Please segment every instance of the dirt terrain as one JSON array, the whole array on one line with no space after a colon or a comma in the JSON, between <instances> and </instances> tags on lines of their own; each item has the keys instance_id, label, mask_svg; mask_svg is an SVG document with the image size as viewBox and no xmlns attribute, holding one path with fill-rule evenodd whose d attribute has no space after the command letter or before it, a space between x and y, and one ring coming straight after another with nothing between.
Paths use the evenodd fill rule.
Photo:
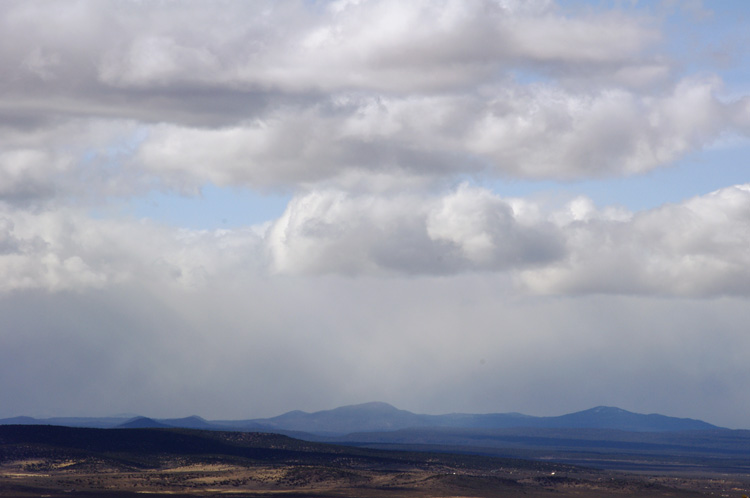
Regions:
<instances>
[{"instance_id":1,"label":"dirt terrain","mask_svg":"<svg viewBox=\"0 0 750 498\"><path fill-rule=\"evenodd\" d=\"M23 429L0 431L0 497L179 497L273 497L530 497L673 497L722 496L739 498L750 493L750 478L746 475L642 475L619 473L551 463L463 455L369 450L303 442L282 436L241 433L218 433L202 431L138 430L75 430L48 427L40 429Z\"/></svg>"},{"instance_id":2,"label":"dirt terrain","mask_svg":"<svg viewBox=\"0 0 750 498\"><path fill-rule=\"evenodd\" d=\"M550 472L514 469L501 466L488 472L462 468L372 470L356 468L302 465L255 465L251 466L174 461L158 469L124 470L93 461L73 461L26 460L7 462L0 467L0 497L137 496L243 496L378 497L394 496L435 497L575 496L579 497L610 496L630 497L689 496L740 496L748 494L749 482L739 479L638 476L576 470L561 474Z\"/></svg>"},{"instance_id":3,"label":"dirt terrain","mask_svg":"<svg viewBox=\"0 0 750 498\"><path fill-rule=\"evenodd\" d=\"M216 496L253 497L257 496L312 497L384 497L388 496L443 497L570 496L666 497L723 496L739 498L750 493L750 478L737 476L731 477L641 476L570 468L562 472L513 468L499 463L495 469L476 469L438 465L428 469L416 468L370 469L342 464L336 466L298 465L249 465L173 460L164 463L160 468L138 469L117 468L102 462L92 461L34 459L5 462L0 467L0 497L144 496L188 496L201 497Z\"/></svg>"}]
</instances>

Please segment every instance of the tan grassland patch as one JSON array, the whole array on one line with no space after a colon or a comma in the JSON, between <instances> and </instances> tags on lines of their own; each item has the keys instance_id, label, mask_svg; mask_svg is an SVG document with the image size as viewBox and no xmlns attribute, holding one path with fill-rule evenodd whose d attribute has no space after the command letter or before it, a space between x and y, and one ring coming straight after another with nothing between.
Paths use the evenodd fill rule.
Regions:
<instances>
[{"instance_id":1,"label":"tan grassland patch","mask_svg":"<svg viewBox=\"0 0 750 498\"><path fill-rule=\"evenodd\" d=\"M241 469L242 467L228 465L214 464L194 464L192 465L188 465L166 469L160 472L186 473L191 472L226 472Z\"/></svg>"}]
</instances>

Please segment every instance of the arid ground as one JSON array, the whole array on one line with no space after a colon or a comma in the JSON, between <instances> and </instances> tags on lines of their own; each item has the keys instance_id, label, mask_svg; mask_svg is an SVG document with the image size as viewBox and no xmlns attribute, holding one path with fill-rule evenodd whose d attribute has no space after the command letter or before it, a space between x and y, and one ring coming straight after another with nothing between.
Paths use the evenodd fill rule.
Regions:
<instances>
[{"instance_id":1,"label":"arid ground","mask_svg":"<svg viewBox=\"0 0 750 498\"><path fill-rule=\"evenodd\" d=\"M722 496L739 498L750 493L750 476L739 474L648 475L598 470L546 462L505 459L468 455L372 450L304 442L278 435L197 431L149 430L104 430L49 427L0 430L0 497L76 497L185 496L198 497L221 496L244 497L276 496L291 497L592 497L673 497Z\"/></svg>"}]
</instances>

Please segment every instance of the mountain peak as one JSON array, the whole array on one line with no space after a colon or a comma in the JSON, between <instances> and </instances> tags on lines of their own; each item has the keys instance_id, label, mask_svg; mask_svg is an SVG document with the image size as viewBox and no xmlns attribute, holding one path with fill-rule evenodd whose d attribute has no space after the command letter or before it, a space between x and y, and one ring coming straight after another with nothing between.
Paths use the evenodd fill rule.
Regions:
<instances>
[{"instance_id":1,"label":"mountain peak","mask_svg":"<svg viewBox=\"0 0 750 498\"><path fill-rule=\"evenodd\" d=\"M194 415L188 417L173 419L161 419L158 421L172 427L198 429L208 429L212 427L212 425L200 416Z\"/></svg>"},{"instance_id":2,"label":"mountain peak","mask_svg":"<svg viewBox=\"0 0 750 498\"><path fill-rule=\"evenodd\" d=\"M117 426L116 428L122 428L126 429L131 428L167 428L172 427L168 425L147 417L140 416Z\"/></svg>"},{"instance_id":3,"label":"mountain peak","mask_svg":"<svg viewBox=\"0 0 750 498\"><path fill-rule=\"evenodd\" d=\"M626 410L617 407L607 406L598 406L578 413L594 413L602 415L607 414L628 414L633 413Z\"/></svg>"},{"instance_id":4,"label":"mountain peak","mask_svg":"<svg viewBox=\"0 0 750 498\"><path fill-rule=\"evenodd\" d=\"M655 414L643 414L631 412L617 407L598 406L590 409L556 417L545 418L544 425L550 427L554 426L574 428L602 428L641 432L653 432L710 429L717 427L702 421Z\"/></svg>"},{"instance_id":5,"label":"mountain peak","mask_svg":"<svg viewBox=\"0 0 750 498\"><path fill-rule=\"evenodd\" d=\"M374 401L360 404L342 406L337 408L309 413L297 411L289 412L279 416L268 419L257 419L254 421L269 428L278 428L323 434L343 434L358 431L375 431L394 430L402 428L423 425L419 416L407 411L398 409L387 403Z\"/></svg>"},{"instance_id":6,"label":"mountain peak","mask_svg":"<svg viewBox=\"0 0 750 498\"><path fill-rule=\"evenodd\" d=\"M190 421L206 423L207 421L203 418L199 416L195 415L191 415L191 416L181 418L171 419L166 419L164 420L183 421Z\"/></svg>"},{"instance_id":7,"label":"mountain peak","mask_svg":"<svg viewBox=\"0 0 750 498\"><path fill-rule=\"evenodd\" d=\"M333 410L350 411L361 411L384 412L392 412L394 413L402 411L395 407L385 402L374 401L358 404L342 406Z\"/></svg>"}]
</instances>

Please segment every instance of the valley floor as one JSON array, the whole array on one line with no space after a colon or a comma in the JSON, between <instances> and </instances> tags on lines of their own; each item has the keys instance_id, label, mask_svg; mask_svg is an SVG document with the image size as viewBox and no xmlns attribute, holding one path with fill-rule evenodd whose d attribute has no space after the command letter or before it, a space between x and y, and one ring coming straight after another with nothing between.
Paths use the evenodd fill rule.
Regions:
<instances>
[{"instance_id":1,"label":"valley floor","mask_svg":"<svg viewBox=\"0 0 750 498\"><path fill-rule=\"evenodd\" d=\"M570 468L565 473L501 466L490 470L453 467L422 469L418 468L376 469L305 465L240 465L173 460L157 469L126 469L108 467L106 463L89 460L35 460L5 461L0 468L0 496L11 498L47 497L51 498L90 497L120 498L131 497L279 497L290 498L357 497L370 498L403 497L567 497L589 498L600 497L691 497L706 496L739 498L750 493L750 476L649 476Z\"/></svg>"}]
</instances>

